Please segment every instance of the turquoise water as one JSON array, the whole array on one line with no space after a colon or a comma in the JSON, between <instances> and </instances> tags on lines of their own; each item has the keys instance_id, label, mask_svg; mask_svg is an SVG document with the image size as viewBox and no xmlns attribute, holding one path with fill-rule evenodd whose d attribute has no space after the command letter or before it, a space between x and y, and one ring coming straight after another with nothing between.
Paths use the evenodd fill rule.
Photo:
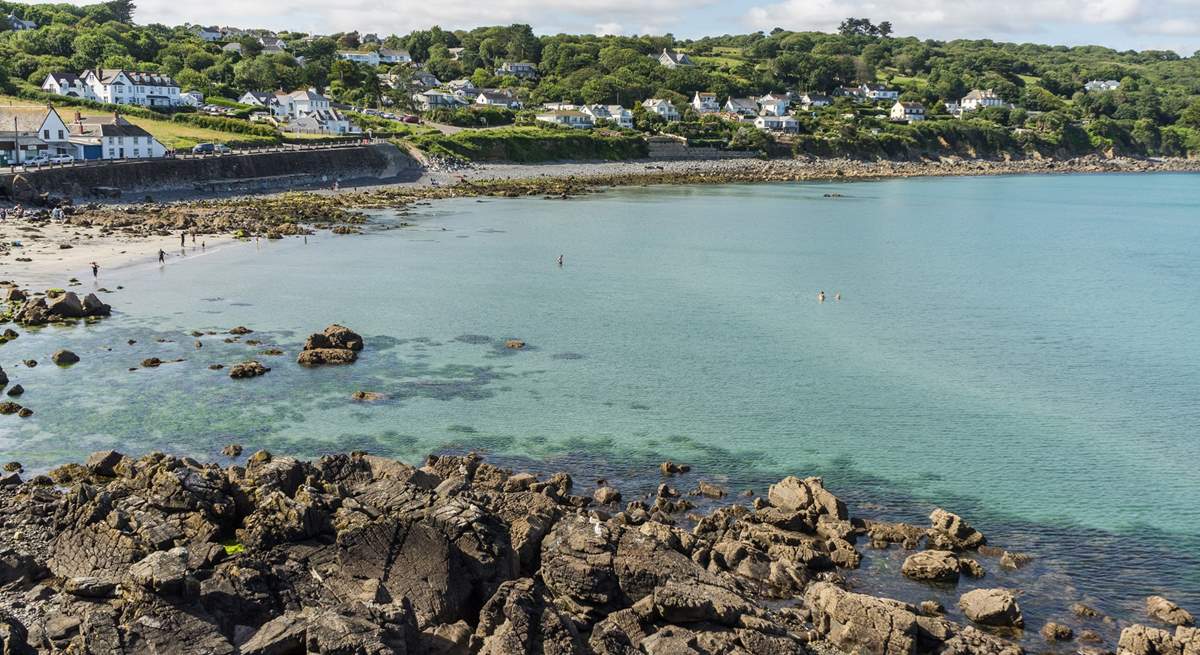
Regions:
<instances>
[{"instance_id":1,"label":"turquoise water","mask_svg":"<svg viewBox=\"0 0 1200 655\"><path fill-rule=\"evenodd\" d=\"M172 263L107 272L101 280L118 315L96 326L41 330L0 347L0 365L28 390L20 402L38 412L32 418L0 417L0 458L47 466L111 446L134 452L160 448L212 458L229 441L305 455L356 447L413 460L440 449L477 449L498 456L602 468L631 477L661 456L697 464L709 477L747 486L781 473L822 473L835 491L882 503L891 516L917 519L936 501L1043 552L1066 571L1149 577L1115 602L1130 607L1152 590L1200 603L1200 332L1200 177L1190 175L913 179L864 183L625 189L574 200L454 200L419 208L413 228L391 229L397 217L381 214L367 235L238 244ZM293 363L305 335L332 322L347 324L367 337L368 348L353 368L303 370ZM275 369L262 379L237 382L206 366L239 361L270 344L289 353L260 359ZM244 323L259 347L206 335L196 350L190 330L225 330ZM48 365L49 354L59 346L74 349L84 360L68 370ZM348 395L361 388L388 395L380 404L353 404ZM127 371L149 356L187 359L152 370ZM1110 579L1079 594L1120 595ZM502 340L517 337L530 344L524 352L505 350ZM44 362L32 370L16 364L30 356ZM1137 543L1136 557L1111 544Z\"/></svg>"}]
</instances>

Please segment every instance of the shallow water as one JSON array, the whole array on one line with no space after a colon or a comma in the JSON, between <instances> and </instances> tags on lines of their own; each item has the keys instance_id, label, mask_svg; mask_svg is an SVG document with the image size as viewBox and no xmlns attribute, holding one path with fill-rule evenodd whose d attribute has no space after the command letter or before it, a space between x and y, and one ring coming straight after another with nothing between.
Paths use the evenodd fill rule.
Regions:
<instances>
[{"instance_id":1,"label":"shallow water","mask_svg":"<svg viewBox=\"0 0 1200 655\"><path fill-rule=\"evenodd\" d=\"M999 573L984 582L1036 588L1034 616L1054 616L1071 600L1086 597L1121 615L1137 616L1143 596L1158 591L1200 611L1200 291L1200 176L1180 175L916 179L861 183L626 189L575 200L454 200L418 209L414 228L392 229L398 217L382 213L368 235L238 244L178 262L107 272L101 280L118 315L102 324L29 333L0 348L0 365L28 390L20 402L38 412L33 418L0 417L0 457L45 467L109 446L132 452L161 448L211 458L229 441L304 455L359 448L416 461L432 450L467 449L642 482L651 463L667 455L740 489L787 473L824 475L830 488L864 506L858 513L921 521L935 502L962 513L999 543L1038 554L1038 565L1010 577ZM341 321L367 336L368 349L353 368L303 370L293 360L305 334ZM236 382L207 364L239 362L270 345L289 355L259 358L274 369L263 379ZM195 349L192 329L223 331L242 323L257 331L232 344L210 335ZM58 347L72 348L84 361L66 370L48 364ZM362 405L348 399L356 389L383 392L388 400ZM148 356L187 361L129 372ZM895 582L894 593L923 598L931 589ZM513 336L530 344L520 352L502 347ZM30 356L44 362L31 370L17 364ZM892 566L880 555L868 569Z\"/></svg>"}]
</instances>

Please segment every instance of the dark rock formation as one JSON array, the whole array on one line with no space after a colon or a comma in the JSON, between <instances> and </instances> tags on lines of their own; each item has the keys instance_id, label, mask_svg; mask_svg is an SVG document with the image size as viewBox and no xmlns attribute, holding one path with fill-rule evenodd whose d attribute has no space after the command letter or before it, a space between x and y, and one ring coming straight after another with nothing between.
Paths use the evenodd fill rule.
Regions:
<instances>
[{"instance_id":1,"label":"dark rock formation","mask_svg":"<svg viewBox=\"0 0 1200 655\"><path fill-rule=\"evenodd\" d=\"M264 375L271 370L267 367L256 361L247 361L233 366L230 371L229 376L234 379L241 379L257 377Z\"/></svg>"},{"instance_id":2,"label":"dark rock formation","mask_svg":"<svg viewBox=\"0 0 1200 655\"><path fill-rule=\"evenodd\" d=\"M326 328L324 332L312 334L306 341L302 350L297 359L298 363L305 366L334 365L350 364L357 360L357 353L363 349L364 345L362 337L344 326L333 324Z\"/></svg>"},{"instance_id":3,"label":"dark rock formation","mask_svg":"<svg viewBox=\"0 0 1200 655\"><path fill-rule=\"evenodd\" d=\"M51 361L57 365L62 366L73 364L79 362L80 358L74 352L64 349L63 350L59 350L52 354Z\"/></svg>"}]
</instances>

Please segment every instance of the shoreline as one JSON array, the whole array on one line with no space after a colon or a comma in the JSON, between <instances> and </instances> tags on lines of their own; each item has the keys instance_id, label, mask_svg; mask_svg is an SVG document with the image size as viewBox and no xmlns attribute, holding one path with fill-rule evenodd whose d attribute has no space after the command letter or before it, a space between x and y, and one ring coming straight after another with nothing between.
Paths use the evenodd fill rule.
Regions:
<instances>
[{"instance_id":1,"label":"shoreline","mask_svg":"<svg viewBox=\"0 0 1200 655\"><path fill-rule=\"evenodd\" d=\"M1067 593L1049 617L1022 613L1021 605L1035 600L1002 584L1040 554L1010 551L963 517L936 507L925 524L868 519L816 477L783 477L757 495L721 487L687 466L667 461L643 476L649 485L575 479L563 472L522 473L491 464L475 454L430 456L421 467L363 453L330 454L308 462L259 450L251 455L231 443L215 463L153 452L135 459L107 450L24 481L15 462L0 482L0 507L8 518L0 533L3 556L16 573L0 592L0 613L9 626L6 645L59 651L74 643L119 653L121 643L167 643L186 634L198 653L283 653L297 632L310 644L333 638L349 652L509 653L544 652L614 654L655 651L675 641L710 644L705 652L913 655L1022 655L1024 645L1042 652L1117 652L1123 655L1189 654L1199 631L1186 626L1192 615L1166 598L1149 596L1142 614L1111 618ZM926 600L899 601L856 575L869 566L876 580L889 577L926 588Z\"/></svg>"},{"instance_id":2,"label":"shoreline","mask_svg":"<svg viewBox=\"0 0 1200 655\"><path fill-rule=\"evenodd\" d=\"M339 228L351 234L364 219L359 209L405 209L418 202L465 197L513 197L542 195L561 199L611 188L638 186L857 181L935 177L1124 173L1200 173L1200 160L1154 160L1089 157L1064 161L1038 160L950 160L934 162L864 162L849 160L745 159L604 162L506 163L484 164L451 172L428 169L414 182L379 184L373 181L349 182L342 189L308 189L259 194L174 193L170 201L159 203L92 203L72 208L64 225L9 219L0 224L0 277L27 286L58 285L73 277L85 281L91 261L99 262L103 271L151 262L160 247L171 256L178 256L177 235L185 230L214 248L235 242L235 234L276 238L306 234L315 228ZM9 247L14 240L27 243L24 248ZM31 257L31 262L16 262L16 257Z\"/></svg>"}]
</instances>

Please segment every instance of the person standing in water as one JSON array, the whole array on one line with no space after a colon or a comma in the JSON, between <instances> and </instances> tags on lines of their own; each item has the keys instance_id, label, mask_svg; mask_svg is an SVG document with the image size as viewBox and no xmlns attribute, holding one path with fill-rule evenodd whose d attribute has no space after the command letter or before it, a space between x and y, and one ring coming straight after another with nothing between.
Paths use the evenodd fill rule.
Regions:
<instances>
[{"instance_id":1,"label":"person standing in water","mask_svg":"<svg viewBox=\"0 0 1200 655\"><path fill-rule=\"evenodd\" d=\"M165 251L160 248L160 249L158 253L158 259L160 264L165 263Z\"/></svg>"},{"instance_id":2,"label":"person standing in water","mask_svg":"<svg viewBox=\"0 0 1200 655\"><path fill-rule=\"evenodd\" d=\"M186 236L186 232L181 231L180 236L180 244L181 248L186 246L186 244L185 240Z\"/></svg>"},{"instance_id":3,"label":"person standing in water","mask_svg":"<svg viewBox=\"0 0 1200 655\"><path fill-rule=\"evenodd\" d=\"M840 291L835 293L835 301L839 301L840 303L841 297Z\"/></svg>"},{"instance_id":4,"label":"person standing in water","mask_svg":"<svg viewBox=\"0 0 1200 655\"><path fill-rule=\"evenodd\" d=\"M824 291L820 290L817 295L817 297L818 301L822 303L825 302L826 296Z\"/></svg>"},{"instance_id":5,"label":"person standing in water","mask_svg":"<svg viewBox=\"0 0 1200 655\"><path fill-rule=\"evenodd\" d=\"M560 254L557 259L557 264L560 268L563 267L564 263L564 255Z\"/></svg>"},{"instance_id":6,"label":"person standing in water","mask_svg":"<svg viewBox=\"0 0 1200 655\"><path fill-rule=\"evenodd\" d=\"M91 271L92 269L94 279L98 279L98 271L99 267L97 263L94 261L90 263Z\"/></svg>"}]
</instances>

